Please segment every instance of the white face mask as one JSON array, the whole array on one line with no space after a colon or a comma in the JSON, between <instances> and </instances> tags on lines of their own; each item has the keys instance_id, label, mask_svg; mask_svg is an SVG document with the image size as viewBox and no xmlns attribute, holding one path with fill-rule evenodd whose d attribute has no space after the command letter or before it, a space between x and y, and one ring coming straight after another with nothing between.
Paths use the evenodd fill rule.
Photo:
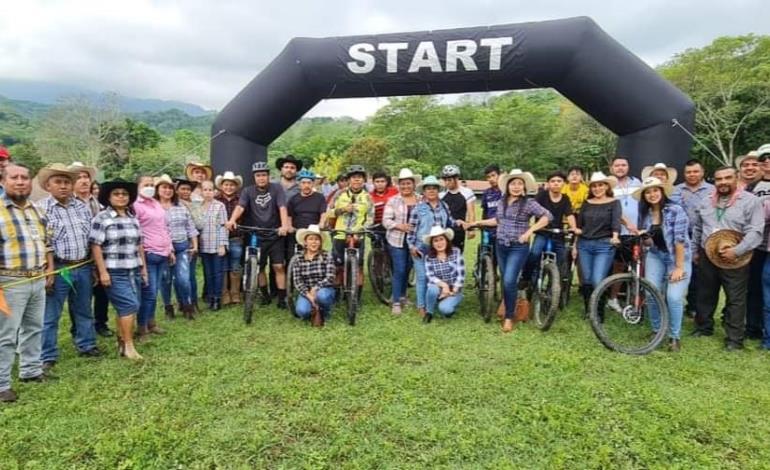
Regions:
<instances>
[{"instance_id":1,"label":"white face mask","mask_svg":"<svg viewBox=\"0 0 770 470\"><path fill-rule=\"evenodd\" d=\"M144 187L140 189L140 193L143 197L148 198L152 198L155 194L155 188L150 186L148 187Z\"/></svg>"}]
</instances>

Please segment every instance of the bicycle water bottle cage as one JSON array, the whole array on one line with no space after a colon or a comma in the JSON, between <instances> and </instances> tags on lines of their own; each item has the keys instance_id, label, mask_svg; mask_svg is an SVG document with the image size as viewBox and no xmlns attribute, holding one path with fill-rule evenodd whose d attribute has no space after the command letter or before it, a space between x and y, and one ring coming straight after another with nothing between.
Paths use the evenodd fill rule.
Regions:
<instances>
[{"instance_id":1,"label":"bicycle water bottle cage","mask_svg":"<svg viewBox=\"0 0 770 470\"><path fill-rule=\"evenodd\" d=\"M490 241L490 235L488 231L484 230L482 230L482 245L488 245Z\"/></svg>"}]
</instances>

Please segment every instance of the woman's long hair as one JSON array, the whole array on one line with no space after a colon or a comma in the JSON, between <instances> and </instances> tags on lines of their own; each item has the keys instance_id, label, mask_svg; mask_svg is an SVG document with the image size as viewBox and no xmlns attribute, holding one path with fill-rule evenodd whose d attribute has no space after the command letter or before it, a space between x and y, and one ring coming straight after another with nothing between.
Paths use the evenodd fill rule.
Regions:
<instances>
[{"instance_id":1,"label":"woman's long hair","mask_svg":"<svg viewBox=\"0 0 770 470\"><path fill-rule=\"evenodd\" d=\"M451 240L445 235L439 235L430 240L431 241L428 256L434 258L438 257L438 252L433 246L433 240L439 236L443 237L446 241L447 245L445 251L447 258L452 252L453 246Z\"/></svg>"},{"instance_id":2,"label":"woman's long hair","mask_svg":"<svg viewBox=\"0 0 770 470\"><path fill-rule=\"evenodd\" d=\"M653 206L647 202L644 194L647 190L642 193L639 203L639 219L637 225L641 225L641 222L644 221L649 214ZM661 209L661 219L662 217L663 209L667 206L673 202L669 199L666 195L662 188L659 188L661 192L661 200L659 204Z\"/></svg>"},{"instance_id":3,"label":"woman's long hair","mask_svg":"<svg viewBox=\"0 0 770 470\"><path fill-rule=\"evenodd\" d=\"M172 191L171 204L175 206L179 205L179 200L178 196L176 192L176 189L173 184L165 183L161 183L157 185L156 184L156 189L155 191L154 198L160 202L160 198L158 188L163 185L168 185L171 187Z\"/></svg>"}]
</instances>

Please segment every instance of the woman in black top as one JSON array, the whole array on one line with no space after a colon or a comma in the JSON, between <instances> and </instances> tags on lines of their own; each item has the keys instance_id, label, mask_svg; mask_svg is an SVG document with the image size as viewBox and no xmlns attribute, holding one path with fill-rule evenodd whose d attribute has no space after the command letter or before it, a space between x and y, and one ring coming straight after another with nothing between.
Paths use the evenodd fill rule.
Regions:
<instances>
[{"instance_id":1,"label":"woman in black top","mask_svg":"<svg viewBox=\"0 0 770 470\"><path fill-rule=\"evenodd\" d=\"M578 251L578 259L583 277L583 284L581 288L587 312L588 301L594 287L606 277L612 265L616 247L620 244L619 236L622 211L619 201L613 198L612 189L616 182L615 177L608 177L600 172L594 172L589 182L589 194L578 215L577 222L579 239L577 243Z\"/></svg>"}]
</instances>

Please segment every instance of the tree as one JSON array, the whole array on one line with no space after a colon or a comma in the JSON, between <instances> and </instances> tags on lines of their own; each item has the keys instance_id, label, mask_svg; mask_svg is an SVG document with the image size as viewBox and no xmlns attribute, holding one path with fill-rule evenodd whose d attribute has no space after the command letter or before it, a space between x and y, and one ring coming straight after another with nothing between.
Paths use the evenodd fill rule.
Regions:
<instances>
[{"instance_id":1,"label":"tree","mask_svg":"<svg viewBox=\"0 0 770 470\"><path fill-rule=\"evenodd\" d=\"M9 148L9 153L12 155L13 161L23 164L29 167L32 175L36 174L45 164L39 153L37 148L31 143L19 143Z\"/></svg>"},{"instance_id":2,"label":"tree","mask_svg":"<svg viewBox=\"0 0 770 470\"><path fill-rule=\"evenodd\" d=\"M350 145L344 154L346 164L359 164L371 171L375 169L386 169L388 161L388 143L384 139L377 137L361 137L354 140Z\"/></svg>"}]
</instances>

